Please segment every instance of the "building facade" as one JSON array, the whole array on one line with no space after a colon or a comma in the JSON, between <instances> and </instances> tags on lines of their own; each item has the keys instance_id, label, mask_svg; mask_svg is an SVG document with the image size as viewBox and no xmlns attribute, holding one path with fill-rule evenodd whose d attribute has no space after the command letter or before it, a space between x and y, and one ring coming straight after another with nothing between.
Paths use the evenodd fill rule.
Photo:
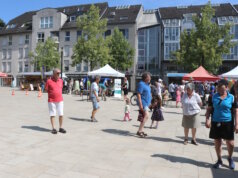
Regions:
<instances>
[{"instance_id":1,"label":"building facade","mask_svg":"<svg viewBox=\"0 0 238 178\"><path fill-rule=\"evenodd\" d=\"M186 72L183 68L179 67L173 62L174 58L171 54L176 51L180 48L180 34L185 30L189 32L191 29L195 29L195 25L192 19L193 15L201 16L203 5L197 6L183 6L173 7L159 8L159 13L161 18L162 26L161 24L162 37L163 41L162 42L162 68L164 79L168 79L168 75L175 78L178 76L177 73L182 73ZM238 42L237 35L238 37L238 11L234 6L229 3L224 4L216 4L212 5L215 10L215 16L213 20L216 23L221 27L227 23L231 23L232 25L230 30L230 34L234 36L233 42ZM223 65L219 68L219 73L223 73L230 70L238 65L238 43L232 48L230 50L230 54L223 54ZM175 74L174 76L170 74Z\"/></svg>"},{"instance_id":2,"label":"building facade","mask_svg":"<svg viewBox=\"0 0 238 178\"><path fill-rule=\"evenodd\" d=\"M162 78L167 80L168 76L172 76L171 73L181 73L185 72L174 63L171 54L180 48L180 35L184 30L189 31L196 27L192 20L192 15L201 15L201 9L205 6L188 6L168 7L151 10L144 10L141 5L132 5L113 7L109 7L107 2L95 4L100 10L100 17L108 19L107 30L105 33L105 37L113 34L114 29L118 27L124 36L135 50L135 54L133 67L124 72L130 78L132 91L136 88L136 79L139 79L142 73L146 71L150 72L154 78ZM63 49L63 70L68 77L79 77L84 76L91 70L88 63L83 62L72 67L72 60L73 48L82 32L77 27L76 19L87 12L92 4L86 4L84 5L72 6L56 8L47 8L36 11L27 12L9 21L5 28L0 29L0 71L7 73L15 78L21 77L27 72L37 72L29 57L29 51L34 52L38 42L43 42L50 37L54 39L58 44L59 50ZM230 32L234 37L233 41L238 43L238 5L233 5L227 3L213 5L215 12L214 22L222 26L229 22L233 24L231 28ZM231 54L223 55L223 64L220 69L220 73L225 72L238 65L238 44L229 50Z\"/></svg>"}]
</instances>

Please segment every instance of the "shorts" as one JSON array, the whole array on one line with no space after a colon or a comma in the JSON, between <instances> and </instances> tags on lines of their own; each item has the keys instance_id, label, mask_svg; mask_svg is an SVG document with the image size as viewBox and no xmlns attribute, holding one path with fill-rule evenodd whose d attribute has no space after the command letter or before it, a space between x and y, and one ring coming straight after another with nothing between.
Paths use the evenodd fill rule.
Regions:
<instances>
[{"instance_id":1,"label":"shorts","mask_svg":"<svg viewBox=\"0 0 238 178\"><path fill-rule=\"evenodd\" d=\"M95 110L99 109L99 105L97 101L96 97L92 97L91 100L92 100L93 110Z\"/></svg>"},{"instance_id":2,"label":"shorts","mask_svg":"<svg viewBox=\"0 0 238 178\"><path fill-rule=\"evenodd\" d=\"M142 110L146 111L150 111L150 108L147 106L146 106L142 108L144 109Z\"/></svg>"},{"instance_id":3,"label":"shorts","mask_svg":"<svg viewBox=\"0 0 238 178\"><path fill-rule=\"evenodd\" d=\"M50 116L56 116L57 113L59 117L60 116L63 116L63 101L59 102L49 102L48 104L49 112Z\"/></svg>"},{"instance_id":4,"label":"shorts","mask_svg":"<svg viewBox=\"0 0 238 178\"><path fill-rule=\"evenodd\" d=\"M228 122L213 122L211 123L211 127L210 131L209 138L214 139L221 139L230 140L234 140L234 122L232 121Z\"/></svg>"}]
</instances>

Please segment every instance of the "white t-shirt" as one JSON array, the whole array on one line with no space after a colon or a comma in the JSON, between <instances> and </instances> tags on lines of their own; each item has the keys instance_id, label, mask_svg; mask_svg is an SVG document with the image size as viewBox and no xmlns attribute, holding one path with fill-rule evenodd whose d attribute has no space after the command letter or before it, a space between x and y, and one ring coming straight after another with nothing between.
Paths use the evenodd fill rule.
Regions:
<instances>
[{"instance_id":1,"label":"white t-shirt","mask_svg":"<svg viewBox=\"0 0 238 178\"><path fill-rule=\"evenodd\" d=\"M95 90L98 97L98 95L99 87L97 83L95 82L94 81L91 85L91 97L95 97L94 98L96 97L94 93Z\"/></svg>"},{"instance_id":2,"label":"white t-shirt","mask_svg":"<svg viewBox=\"0 0 238 178\"><path fill-rule=\"evenodd\" d=\"M202 102L200 96L196 93L194 91L190 99L187 94L188 93L184 93L183 97L182 98L183 111L183 115L193 115L198 113L202 110L201 109L199 105L199 103L201 103Z\"/></svg>"}]
</instances>

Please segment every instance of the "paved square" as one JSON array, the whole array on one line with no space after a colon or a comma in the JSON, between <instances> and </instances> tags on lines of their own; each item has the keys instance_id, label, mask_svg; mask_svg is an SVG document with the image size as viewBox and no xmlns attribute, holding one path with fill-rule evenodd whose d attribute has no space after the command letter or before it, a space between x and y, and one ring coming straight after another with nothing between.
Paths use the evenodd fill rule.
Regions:
<instances>
[{"instance_id":1,"label":"paved square","mask_svg":"<svg viewBox=\"0 0 238 178\"><path fill-rule=\"evenodd\" d=\"M216 156L212 140L208 139L209 130L202 126L198 131L197 135L199 146L190 145L183 145L183 128L181 127L182 111L178 108L165 108L164 113L165 121L160 122L158 130L147 128L150 124L150 119L147 123L145 131L150 135L145 139L137 138L135 134L138 128L137 115L136 107L131 107L133 120L130 122L122 122L124 109L124 102L117 99L111 98L106 102L100 101L101 108L97 115L98 123L91 123L89 119L90 117L92 106L91 102L81 101L81 97L75 96L64 95L65 112L64 121L64 127L68 133L64 135L60 134L54 135L50 133L50 122L48 114L47 94L43 94L42 98L38 98L36 92L30 92L27 97L23 91L16 91L15 96L11 96L11 88L0 88L0 178L54 178L58 177L65 178L223 178L227 177L232 178L238 177L238 166L234 172L224 167L219 170L212 169L211 166L216 160ZM236 140L236 146L233 160L238 161L238 143ZM206 110L202 110L200 119L203 123L205 119L204 114ZM226 147L223 145L223 155L227 155ZM224 156L224 162L227 166L226 156Z\"/></svg>"}]
</instances>

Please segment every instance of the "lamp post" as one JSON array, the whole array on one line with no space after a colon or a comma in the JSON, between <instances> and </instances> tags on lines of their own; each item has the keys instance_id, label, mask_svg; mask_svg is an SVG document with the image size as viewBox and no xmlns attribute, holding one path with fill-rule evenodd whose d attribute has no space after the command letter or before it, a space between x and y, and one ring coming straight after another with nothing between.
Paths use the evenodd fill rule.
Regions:
<instances>
[{"instance_id":1,"label":"lamp post","mask_svg":"<svg viewBox=\"0 0 238 178\"><path fill-rule=\"evenodd\" d=\"M61 79L63 79L63 47L61 47Z\"/></svg>"}]
</instances>

